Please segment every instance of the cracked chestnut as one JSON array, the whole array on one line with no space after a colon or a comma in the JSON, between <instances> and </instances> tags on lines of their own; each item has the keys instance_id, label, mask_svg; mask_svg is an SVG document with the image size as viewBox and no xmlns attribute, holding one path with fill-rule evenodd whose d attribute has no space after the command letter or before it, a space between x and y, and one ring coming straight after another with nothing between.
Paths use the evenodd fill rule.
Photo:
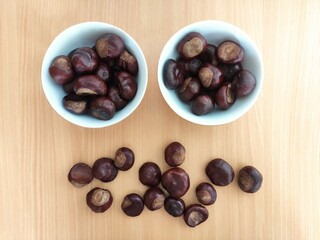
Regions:
<instances>
[{"instance_id":1,"label":"cracked chestnut","mask_svg":"<svg viewBox=\"0 0 320 240\"><path fill-rule=\"evenodd\" d=\"M113 200L113 198L111 193L109 190L96 187L87 193L86 200L87 204L92 211L98 213L102 213L109 209L111 207Z\"/></svg>"}]
</instances>

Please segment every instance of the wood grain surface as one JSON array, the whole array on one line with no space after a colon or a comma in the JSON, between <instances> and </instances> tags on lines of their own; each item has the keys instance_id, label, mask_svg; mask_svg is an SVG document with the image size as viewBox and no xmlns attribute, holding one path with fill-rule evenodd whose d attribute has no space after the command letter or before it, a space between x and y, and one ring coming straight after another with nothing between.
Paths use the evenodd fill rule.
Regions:
<instances>
[{"instance_id":1,"label":"wood grain surface","mask_svg":"<svg viewBox=\"0 0 320 240\"><path fill-rule=\"evenodd\" d=\"M24 1L20 0L8 1L0 0L0 177L0 239L166 239L320 239L320 137L320 104L320 0L302 0L185 1L148 1L58 0L54 1L32 0ZM149 82L146 94L140 106L128 119L114 126L101 129L84 129L67 122L52 109L43 94L40 76L41 63L46 50L56 35L69 26L86 21L99 21L113 24L127 31L140 45L147 60L149 72ZM157 82L157 63L163 46L176 31L190 23L209 19L217 19L227 21L240 27L254 39L263 56L265 72L263 90L254 107L237 121L226 125L209 127L195 125L182 119L171 110L162 97ZM235 181L227 187L216 187L218 198L215 204L208 207L210 215L207 221L195 228L188 228L181 218L172 218L163 209L153 212L146 209L141 216L134 218L126 217L119 207L125 194L132 192L143 194L146 188L138 182L138 169L144 161L156 161L163 171L168 168L164 162L163 151L166 145L175 140L184 144L187 150L187 159L183 166L189 173L191 180L190 190L184 198L187 204L196 202L194 191L196 185L202 181L208 181L204 172L205 165L213 158L220 157L225 159L238 171L241 167L249 164L257 167L263 175L264 181L260 190L254 194L246 194L239 189ZM115 181L106 184L96 181L81 189L74 188L67 180L67 174L72 165L81 161L91 165L98 158L104 156L113 157L115 150L122 146L128 146L136 152L136 163L129 172L120 172ZM94 214L85 204L86 193L94 186L107 187L114 194L114 203L108 211L102 214Z\"/></svg>"}]
</instances>

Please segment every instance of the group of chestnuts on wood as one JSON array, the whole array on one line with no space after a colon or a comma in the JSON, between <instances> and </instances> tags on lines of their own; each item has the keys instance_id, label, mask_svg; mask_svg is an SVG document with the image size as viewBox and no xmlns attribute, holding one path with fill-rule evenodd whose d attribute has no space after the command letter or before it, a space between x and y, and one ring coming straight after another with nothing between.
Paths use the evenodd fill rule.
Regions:
<instances>
[{"instance_id":1,"label":"group of chestnuts on wood","mask_svg":"<svg viewBox=\"0 0 320 240\"><path fill-rule=\"evenodd\" d=\"M49 73L52 79L58 84L63 85L63 88L67 95L63 98L62 103L67 110L75 114L88 114L98 119L104 120L108 120L112 118L116 112L122 109L135 97L138 87L135 77L138 73L139 68L137 60L125 47L124 41L118 35L111 33L106 33L96 40L94 47L84 47L76 48L67 55L60 55L53 59L49 68Z\"/></svg>"},{"instance_id":2,"label":"group of chestnuts on wood","mask_svg":"<svg viewBox=\"0 0 320 240\"><path fill-rule=\"evenodd\" d=\"M228 40L221 42L218 46L208 43L204 36L197 32L190 32L180 40L176 48L178 53L178 59L168 59L165 63L163 71L164 84L168 89L175 90L180 100L190 105L192 113L196 115L204 115L212 111L217 105L219 109L227 109L231 107L238 97L242 97L248 95L255 89L256 83L256 78L250 71L243 69L242 62L245 56L245 52L242 46L234 41Z\"/></svg>"},{"instance_id":3,"label":"group of chestnuts on wood","mask_svg":"<svg viewBox=\"0 0 320 240\"><path fill-rule=\"evenodd\" d=\"M164 158L170 168L163 173L158 165L153 162L144 162L139 169L138 177L140 182L144 185L148 187L143 196L136 193L131 193L125 196L121 204L122 211L127 215L132 217L139 216L142 212L145 205L149 210L154 211L164 207L165 211L174 217L182 216L186 224L191 227L195 227L207 220L209 213L205 206L215 203L217 196L216 190L210 182L201 182L194 191L199 202L186 206L182 198L186 194L190 187L190 179L188 173L179 166L185 161L186 151L185 147L179 142L171 142L165 149L164 154ZM118 170L125 171L129 170L134 164L134 152L125 146L116 151L114 159L106 158L101 158L95 161L92 168L86 164L82 163L78 163L71 168L68 175L68 179L75 187L82 187L88 184L95 178L103 182L109 182L115 179L118 173ZM234 180L234 171L231 165L222 159L214 159L208 163L205 169L206 175L214 185L221 186L229 185ZM239 171L238 184L241 190L248 193L254 193L260 189L263 179L261 173L255 168L251 166L246 166ZM113 198L111 192L106 189L96 187L87 193L86 201L91 210L98 213L104 212L112 206Z\"/></svg>"}]
</instances>

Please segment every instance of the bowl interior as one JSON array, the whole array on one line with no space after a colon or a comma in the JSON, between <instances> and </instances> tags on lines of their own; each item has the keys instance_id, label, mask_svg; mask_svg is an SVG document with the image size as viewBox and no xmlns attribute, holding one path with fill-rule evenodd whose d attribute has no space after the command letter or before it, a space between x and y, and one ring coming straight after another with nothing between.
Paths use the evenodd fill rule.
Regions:
<instances>
[{"instance_id":1,"label":"bowl interior","mask_svg":"<svg viewBox=\"0 0 320 240\"><path fill-rule=\"evenodd\" d=\"M87 22L75 25L68 28L59 34L53 41L47 50L43 60L41 72L43 90L50 104L58 114L70 122L83 127L94 128L106 127L114 124L129 116L137 107L141 102L147 87L147 78L148 74L146 61L143 53L141 49L134 39L125 32L119 28L109 24L97 22ZM94 46L96 40L102 35L109 32L114 33L120 36L125 43L125 47L136 57L139 65L139 72L135 79L136 79L138 86L137 92L135 97L124 109L117 111L113 118L107 121L100 120L86 115L76 115L69 112L63 107L62 102L63 97L66 95L61 85L56 84L51 78L48 71L51 62L57 55L66 55L75 48L82 47L90 47Z\"/></svg>"},{"instance_id":2,"label":"bowl interior","mask_svg":"<svg viewBox=\"0 0 320 240\"><path fill-rule=\"evenodd\" d=\"M205 21L194 23L183 28L174 34L165 45L160 56L158 66L158 80L160 89L164 98L173 111L183 118L191 122L203 125L218 125L228 123L237 119L250 109L256 100L262 88L263 76L263 65L261 56L255 44L247 34L237 27L228 23L220 21L210 20L209 21ZM178 54L176 50L176 47L179 41L190 32L199 32L206 38L207 42L217 46L220 43L225 40L232 40L239 43L245 49L245 58L243 62L244 69L247 69L255 75L257 82L256 86L253 92L247 96L242 98L238 98L233 106L226 110L219 110L216 108L211 112L202 116L197 116L192 113L189 105L182 102L176 93L176 91L167 89L163 80L163 67L168 58L177 59Z\"/></svg>"}]
</instances>

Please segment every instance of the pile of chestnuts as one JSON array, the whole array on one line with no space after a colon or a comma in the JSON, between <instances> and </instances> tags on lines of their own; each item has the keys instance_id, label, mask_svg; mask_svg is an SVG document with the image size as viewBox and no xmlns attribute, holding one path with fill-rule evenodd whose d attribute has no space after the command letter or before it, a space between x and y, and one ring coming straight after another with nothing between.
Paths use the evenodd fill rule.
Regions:
<instances>
[{"instance_id":1,"label":"pile of chestnuts","mask_svg":"<svg viewBox=\"0 0 320 240\"><path fill-rule=\"evenodd\" d=\"M60 55L54 58L49 68L49 73L52 79L58 84L62 85L67 95L63 98L62 103L65 108L70 112L76 114L88 114L98 119L104 120L108 120L112 118L116 112L122 109L135 97L138 86L135 77L138 73L139 68L137 60L125 47L125 43L118 35L111 33L106 33L96 40L94 47L84 47L76 48L67 55Z\"/></svg>"},{"instance_id":2,"label":"pile of chestnuts","mask_svg":"<svg viewBox=\"0 0 320 240\"><path fill-rule=\"evenodd\" d=\"M164 65L163 74L164 83L167 88L176 91L180 100L190 105L192 113L199 116L212 112L216 105L220 109L228 109L234 104L237 98L245 96L249 94L255 89L256 83L256 78L250 71L243 69L242 62L245 56L244 50L242 46L234 41L228 40L221 42L218 46L208 43L204 36L197 32L191 32L182 38L176 47L178 54L178 59L168 59Z\"/></svg>"}]
</instances>

